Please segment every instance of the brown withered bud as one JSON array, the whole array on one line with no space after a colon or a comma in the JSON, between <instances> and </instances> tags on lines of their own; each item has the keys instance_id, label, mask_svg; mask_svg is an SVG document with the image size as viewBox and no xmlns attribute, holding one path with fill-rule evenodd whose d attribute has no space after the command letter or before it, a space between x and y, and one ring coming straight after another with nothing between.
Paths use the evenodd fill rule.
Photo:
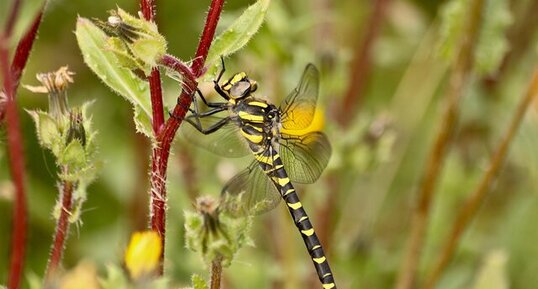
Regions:
<instances>
[{"instance_id":1,"label":"brown withered bud","mask_svg":"<svg viewBox=\"0 0 538 289\"><path fill-rule=\"evenodd\" d=\"M39 86L34 86L24 85L25 88L36 93L47 93L49 96L49 113L55 117L65 116L70 112L67 103L67 90L69 83L73 83L74 81L72 77L75 73L68 70L68 66L63 66L56 71L45 73L40 73L36 75L37 80L43 85Z\"/></svg>"}]
</instances>

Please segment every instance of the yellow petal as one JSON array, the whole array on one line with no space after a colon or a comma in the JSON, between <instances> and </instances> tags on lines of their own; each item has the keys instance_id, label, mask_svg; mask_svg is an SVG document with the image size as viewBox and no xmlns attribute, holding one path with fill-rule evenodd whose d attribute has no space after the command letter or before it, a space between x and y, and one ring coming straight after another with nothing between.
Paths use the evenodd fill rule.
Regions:
<instances>
[{"instance_id":1,"label":"yellow petal","mask_svg":"<svg viewBox=\"0 0 538 289\"><path fill-rule=\"evenodd\" d=\"M133 234L125 254L125 265L130 274L133 279L138 279L144 276L151 275L157 268L159 264L159 260L162 250L161 238L155 231L147 231L143 232L138 232Z\"/></svg>"}]
</instances>

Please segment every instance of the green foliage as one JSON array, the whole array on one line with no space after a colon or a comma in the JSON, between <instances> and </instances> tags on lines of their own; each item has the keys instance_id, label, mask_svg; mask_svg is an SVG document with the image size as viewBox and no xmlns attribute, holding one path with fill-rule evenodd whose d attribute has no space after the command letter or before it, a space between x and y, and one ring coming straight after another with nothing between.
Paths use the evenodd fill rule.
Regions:
<instances>
[{"instance_id":1,"label":"green foliage","mask_svg":"<svg viewBox=\"0 0 538 289\"><path fill-rule=\"evenodd\" d=\"M109 37L91 21L85 18L79 17L77 23L75 34L85 62L100 79L109 87L127 100L134 106L135 116L134 120L138 131L142 133L148 137L152 137L151 116L151 109L149 95L149 84L138 77L128 68L118 64L126 62L118 61L118 54L111 50L108 43Z\"/></svg>"},{"instance_id":2,"label":"green foliage","mask_svg":"<svg viewBox=\"0 0 538 289\"><path fill-rule=\"evenodd\" d=\"M496 250L491 252L487 255L484 263L480 269L472 289L506 289L510 288L509 283L506 274L507 256L506 252L500 250Z\"/></svg>"},{"instance_id":3,"label":"green foliage","mask_svg":"<svg viewBox=\"0 0 538 289\"><path fill-rule=\"evenodd\" d=\"M474 54L474 67L476 72L481 75L486 75L494 72L499 66L503 57L507 51L509 47L506 37L507 29L512 22L512 18L509 7L509 1L505 0L484 0L485 4L482 13L482 20L477 43ZM453 0L445 4L441 11L441 20L439 54L449 63L453 63L455 59L462 40L467 34L465 24L468 20L468 13L469 5L468 1L462 0Z\"/></svg>"},{"instance_id":4,"label":"green foliage","mask_svg":"<svg viewBox=\"0 0 538 289\"><path fill-rule=\"evenodd\" d=\"M438 52L441 57L445 59L448 63L452 63L456 57L458 52L458 48L464 32L466 11L468 1L464 0L451 0L444 5L440 11L441 19L439 38L439 47Z\"/></svg>"},{"instance_id":5,"label":"green foliage","mask_svg":"<svg viewBox=\"0 0 538 289\"><path fill-rule=\"evenodd\" d=\"M210 287L206 284L208 283L200 276L196 274L194 274L193 273L192 278L193 289L207 289Z\"/></svg>"},{"instance_id":6,"label":"green foliage","mask_svg":"<svg viewBox=\"0 0 538 289\"><path fill-rule=\"evenodd\" d=\"M201 254L203 260L208 265L217 258L221 256L223 266L226 267L230 265L235 254L245 245L250 245L253 243L247 235L251 226L251 217L232 217L225 212L221 212L213 211L208 213L199 210L198 212L184 211L185 223L185 231L186 247Z\"/></svg>"},{"instance_id":7,"label":"green foliage","mask_svg":"<svg viewBox=\"0 0 538 289\"><path fill-rule=\"evenodd\" d=\"M209 51L206 62L209 68L207 72L204 76L204 80L210 80L215 78L220 63L219 58L231 55L244 47L260 28L263 22L271 0L258 0L257 2L249 7L223 32L214 40Z\"/></svg>"},{"instance_id":8,"label":"green foliage","mask_svg":"<svg viewBox=\"0 0 538 289\"><path fill-rule=\"evenodd\" d=\"M475 70L481 75L487 75L496 71L501 63L502 59L509 48L509 44L506 36L508 27L512 24L512 16L510 12L509 1L507 0L487 0L483 14L488 16L483 18L482 26L475 53Z\"/></svg>"}]
</instances>

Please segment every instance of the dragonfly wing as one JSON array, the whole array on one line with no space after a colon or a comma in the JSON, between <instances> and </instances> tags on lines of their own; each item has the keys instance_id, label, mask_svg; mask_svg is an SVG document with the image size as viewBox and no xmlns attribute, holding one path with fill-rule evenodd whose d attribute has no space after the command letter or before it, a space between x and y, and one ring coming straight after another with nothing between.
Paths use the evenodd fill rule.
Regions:
<instances>
[{"instance_id":1,"label":"dragonfly wing","mask_svg":"<svg viewBox=\"0 0 538 289\"><path fill-rule=\"evenodd\" d=\"M321 132L313 132L300 136L292 135L282 135L279 148L279 152L286 170L291 180L298 183L313 183L318 179L328 163L331 153L331 146L325 134Z\"/></svg>"},{"instance_id":2,"label":"dragonfly wing","mask_svg":"<svg viewBox=\"0 0 538 289\"><path fill-rule=\"evenodd\" d=\"M238 214L260 214L272 210L278 205L281 198L279 193L276 187L259 165L257 161L253 161L249 167L238 174L227 183L223 189L222 194L224 198L227 209L233 213Z\"/></svg>"},{"instance_id":3,"label":"dragonfly wing","mask_svg":"<svg viewBox=\"0 0 538 289\"><path fill-rule=\"evenodd\" d=\"M231 121L230 121L224 125L224 126L209 134L205 135L195 128L194 125L189 122L182 125L180 131L181 135L185 137L190 142L197 146L202 147L220 156L232 158L245 156L249 154L250 150L246 142L239 132L239 127ZM205 129L209 128L226 117L207 116L205 117L199 118L201 126ZM191 121L196 122L195 117L190 117Z\"/></svg>"},{"instance_id":4,"label":"dragonfly wing","mask_svg":"<svg viewBox=\"0 0 538 289\"><path fill-rule=\"evenodd\" d=\"M316 67L312 64L308 64L304 71L298 86L288 95L281 105L280 109L282 113L281 120L283 128L289 130L301 130L307 128L313 120L319 91L319 73Z\"/></svg>"}]
</instances>

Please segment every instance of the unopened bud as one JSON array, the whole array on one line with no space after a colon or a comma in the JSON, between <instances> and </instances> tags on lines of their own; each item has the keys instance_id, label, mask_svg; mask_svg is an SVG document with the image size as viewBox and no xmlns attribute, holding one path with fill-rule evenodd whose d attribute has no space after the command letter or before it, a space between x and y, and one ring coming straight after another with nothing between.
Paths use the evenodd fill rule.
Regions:
<instances>
[{"instance_id":1,"label":"unopened bud","mask_svg":"<svg viewBox=\"0 0 538 289\"><path fill-rule=\"evenodd\" d=\"M69 127L67 134L66 142L66 146L74 140L79 140L80 144L84 147L86 143L86 133L83 124L83 116L81 111L77 109L77 110L70 112L70 116Z\"/></svg>"}]
</instances>

